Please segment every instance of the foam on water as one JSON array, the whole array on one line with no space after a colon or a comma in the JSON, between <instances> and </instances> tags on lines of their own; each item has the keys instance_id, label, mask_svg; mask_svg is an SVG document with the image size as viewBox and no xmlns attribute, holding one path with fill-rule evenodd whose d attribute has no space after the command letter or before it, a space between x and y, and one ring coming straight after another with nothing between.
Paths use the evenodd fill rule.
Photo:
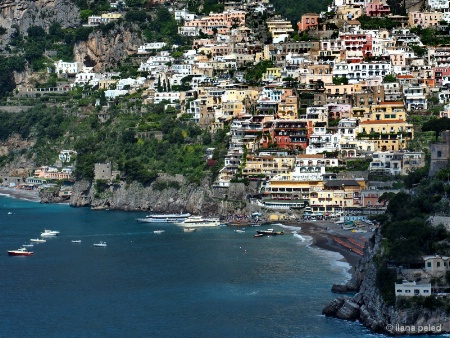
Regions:
<instances>
[{"instance_id":1,"label":"foam on water","mask_svg":"<svg viewBox=\"0 0 450 338\"><path fill-rule=\"evenodd\" d=\"M340 253L326 250L312 246L309 246L310 249L314 251L314 253L323 258L330 263L331 269L334 271L338 271L344 274L347 281L351 278L350 269L353 267L349 263L345 261L343 256Z\"/></svg>"}]
</instances>

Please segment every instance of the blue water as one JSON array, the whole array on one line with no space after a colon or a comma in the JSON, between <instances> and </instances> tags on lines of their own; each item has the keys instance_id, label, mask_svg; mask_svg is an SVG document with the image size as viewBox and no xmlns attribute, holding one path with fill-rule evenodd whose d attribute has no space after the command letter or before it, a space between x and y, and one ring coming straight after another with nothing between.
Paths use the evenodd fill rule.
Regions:
<instances>
[{"instance_id":1,"label":"blue water","mask_svg":"<svg viewBox=\"0 0 450 338\"><path fill-rule=\"evenodd\" d=\"M175 225L160 225L135 222L143 213L108 211L92 211L86 208L72 208L66 205L44 205L0 196L0 336L5 337L300 337L342 337L375 336L359 324L328 318L321 315L322 308L335 297L330 291L331 284L346 282L348 275L346 265L336 261L336 254L309 247L305 241L287 231L285 236L253 238L254 228L247 229L245 233L235 233L232 228L201 229L193 233L185 233ZM45 229L60 230L61 234L31 248L35 254L31 257L9 257L5 251L17 248L40 234ZM101 241L107 242L107 248L95 248L92 244ZM162 226L167 232L158 235L152 232ZM80 244L70 243L74 239L82 239Z\"/></svg>"}]
</instances>

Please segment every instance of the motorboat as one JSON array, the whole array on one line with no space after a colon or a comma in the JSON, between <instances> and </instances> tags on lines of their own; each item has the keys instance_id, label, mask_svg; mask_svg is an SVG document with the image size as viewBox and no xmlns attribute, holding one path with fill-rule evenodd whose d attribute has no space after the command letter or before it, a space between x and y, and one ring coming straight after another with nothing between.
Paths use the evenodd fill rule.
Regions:
<instances>
[{"instance_id":1,"label":"motorboat","mask_svg":"<svg viewBox=\"0 0 450 338\"><path fill-rule=\"evenodd\" d=\"M47 229L43 231L45 232L42 232L40 236L43 237L51 237L59 235L60 232L59 231L47 230Z\"/></svg>"},{"instance_id":2,"label":"motorboat","mask_svg":"<svg viewBox=\"0 0 450 338\"><path fill-rule=\"evenodd\" d=\"M81 243L81 240L73 240L70 242L75 243Z\"/></svg>"},{"instance_id":3,"label":"motorboat","mask_svg":"<svg viewBox=\"0 0 450 338\"><path fill-rule=\"evenodd\" d=\"M34 254L33 252L29 251L24 247L21 247L20 249L8 251L8 255L11 256L30 256Z\"/></svg>"},{"instance_id":4,"label":"motorboat","mask_svg":"<svg viewBox=\"0 0 450 338\"><path fill-rule=\"evenodd\" d=\"M258 229L257 233L259 234L272 236L279 235L283 235L284 233L284 231L278 232L274 231L274 229L266 229L268 230L263 230L259 231Z\"/></svg>"},{"instance_id":5,"label":"motorboat","mask_svg":"<svg viewBox=\"0 0 450 338\"><path fill-rule=\"evenodd\" d=\"M141 222L160 223L173 223L182 222L186 220L187 218L191 216L191 214L189 213L181 213L179 214L156 214L148 215L144 218L138 218L137 220Z\"/></svg>"},{"instance_id":6,"label":"motorboat","mask_svg":"<svg viewBox=\"0 0 450 338\"><path fill-rule=\"evenodd\" d=\"M45 243L46 241L45 239L41 239L37 238L35 239L30 239L30 242Z\"/></svg>"},{"instance_id":7,"label":"motorboat","mask_svg":"<svg viewBox=\"0 0 450 338\"><path fill-rule=\"evenodd\" d=\"M234 232L239 233L245 233L245 230L236 229L235 231L234 229Z\"/></svg>"},{"instance_id":8,"label":"motorboat","mask_svg":"<svg viewBox=\"0 0 450 338\"><path fill-rule=\"evenodd\" d=\"M185 227L184 230L184 232L193 232L197 231L197 228L191 227Z\"/></svg>"},{"instance_id":9,"label":"motorboat","mask_svg":"<svg viewBox=\"0 0 450 338\"><path fill-rule=\"evenodd\" d=\"M9 212L6 214L11 215L12 215L12 212Z\"/></svg>"},{"instance_id":10,"label":"motorboat","mask_svg":"<svg viewBox=\"0 0 450 338\"><path fill-rule=\"evenodd\" d=\"M190 216L192 217L188 217L185 221L181 222L176 222L175 224L180 226L187 227L215 227L220 225L220 221L219 218L204 218L201 216Z\"/></svg>"},{"instance_id":11,"label":"motorboat","mask_svg":"<svg viewBox=\"0 0 450 338\"><path fill-rule=\"evenodd\" d=\"M21 246L26 247L34 247L34 245L32 244L24 244Z\"/></svg>"},{"instance_id":12,"label":"motorboat","mask_svg":"<svg viewBox=\"0 0 450 338\"><path fill-rule=\"evenodd\" d=\"M105 247L107 246L106 242L100 241L99 243L95 243L93 244L95 248L96 247Z\"/></svg>"},{"instance_id":13,"label":"motorboat","mask_svg":"<svg viewBox=\"0 0 450 338\"><path fill-rule=\"evenodd\" d=\"M155 230L154 233L156 234L160 234L165 232L165 230L157 229L159 230Z\"/></svg>"},{"instance_id":14,"label":"motorboat","mask_svg":"<svg viewBox=\"0 0 450 338\"><path fill-rule=\"evenodd\" d=\"M265 236L262 234L255 234L253 237L256 238Z\"/></svg>"}]
</instances>

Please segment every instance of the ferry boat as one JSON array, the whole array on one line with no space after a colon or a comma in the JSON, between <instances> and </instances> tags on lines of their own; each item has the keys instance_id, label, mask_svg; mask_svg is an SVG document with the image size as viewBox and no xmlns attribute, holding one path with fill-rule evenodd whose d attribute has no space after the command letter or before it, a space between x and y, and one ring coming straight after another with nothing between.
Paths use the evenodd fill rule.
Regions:
<instances>
[{"instance_id":1,"label":"ferry boat","mask_svg":"<svg viewBox=\"0 0 450 338\"><path fill-rule=\"evenodd\" d=\"M33 252L29 251L24 247L23 247L16 250L12 250L8 251L8 255L11 256L30 256L34 254Z\"/></svg>"},{"instance_id":2,"label":"ferry boat","mask_svg":"<svg viewBox=\"0 0 450 338\"><path fill-rule=\"evenodd\" d=\"M136 219L141 222L160 223L173 223L182 222L184 221L192 215L189 213L181 213L179 214L158 214L148 215L144 218L142 218Z\"/></svg>"},{"instance_id":3,"label":"ferry boat","mask_svg":"<svg viewBox=\"0 0 450 338\"><path fill-rule=\"evenodd\" d=\"M201 216L190 216L192 217L188 217L185 221L181 222L175 222L175 224L180 226L187 227L215 227L220 225L220 221L219 218L204 218Z\"/></svg>"}]
</instances>

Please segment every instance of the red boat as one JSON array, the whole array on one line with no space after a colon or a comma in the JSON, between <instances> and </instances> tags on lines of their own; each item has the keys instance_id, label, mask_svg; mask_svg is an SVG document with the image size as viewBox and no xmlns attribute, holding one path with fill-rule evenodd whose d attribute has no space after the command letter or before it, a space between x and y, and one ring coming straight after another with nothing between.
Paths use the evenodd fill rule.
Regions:
<instances>
[{"instance_id":1,"label":"red boat","mask_svg":"<svg viewBox=\"0 0 450 338\"><path fill-rule=\"evenodd\" d=\"M8 251L8 255L13 256L29 256L33 255L33 252L29 251L24 247L14 250Z\"/></svg>"}]
</instances>

